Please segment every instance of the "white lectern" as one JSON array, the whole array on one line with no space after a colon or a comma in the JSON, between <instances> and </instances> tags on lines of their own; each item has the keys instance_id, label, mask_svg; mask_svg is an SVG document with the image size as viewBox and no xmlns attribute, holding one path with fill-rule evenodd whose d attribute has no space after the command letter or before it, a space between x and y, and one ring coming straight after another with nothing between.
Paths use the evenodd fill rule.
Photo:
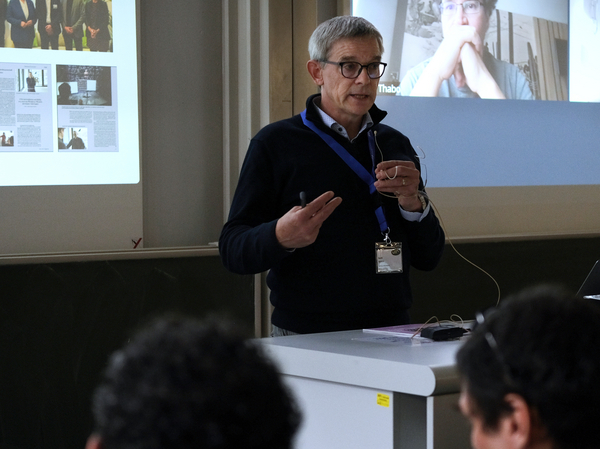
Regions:
<instances>
[{"instance_id":1,"label":"white lectern","mask_svg":"<svg viewBox=\"0 0 600 449\"><path fill-rule=\"evenodd\" d=\"M437 342L376 334L357 330L259 339L266 351L278 365L286 382L293 392L303 412L303 423L296 442L296 449L340 448L413 449L466 449L470 447L468 423L458 410L459 379L455 367L455 355L462 341Z\"/></svg>"}]
</instances>

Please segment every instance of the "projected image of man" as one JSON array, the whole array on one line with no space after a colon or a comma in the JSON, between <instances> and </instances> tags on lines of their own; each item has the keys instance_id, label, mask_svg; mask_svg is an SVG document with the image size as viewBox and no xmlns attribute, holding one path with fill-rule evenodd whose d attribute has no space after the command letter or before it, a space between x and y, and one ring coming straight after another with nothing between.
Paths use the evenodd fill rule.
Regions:
<instances>
[{"instance_id":1,"label":"projected image of man","mask_svg":"<svg viewBox=\"0 0 600 449\"><path fill-rule=\"evenodd\" d=\"M58 149L66 149L66 146L64 142L64 128L58 128Z\"/></svg>"},{"instance_id":2,"label":"projected image of man","mask_svg":"<svg viewBox=\"0 0 600 449\"><path fill-rule=\"evenodd\" d=\"M6 132L2 130L2 134L0 136L0 146L4 147L5 146L14 146L14 136L10 130ZM8 132L8 136L7 133Z\"/></svg>"},{"instance_id":3,"label":"projected image of man","mask_svg":"<svg viewBox=\"0 0 600 449\"><path fill-rule=\"evenodd\" d=\"M401 82L400 94L405 96L444 97L503 99L534 99L527 78L522 74L517 66L496 58L489 52L483 43L490 24L490 17L498 0L467 0L462 2L447 0L433 0L433 10L438 12L442 24L443 40L434 55L410 70Z\"/></svg>"},{"instance_id":4,"label":"projected image of man","mask_svg":"<svg viewBox=\"0 0 600 449\"><path fill-rule=\"evenodd\" d=\"M83 51L83 46L82 42L83 36L84 10L84 0L61 0L63 24L63 31L62 33L66 50L73 50L73 46L78 51Z\"/></svg>"},{"instance_id":5,"label":"projected image of man","mask_svg":"<svg viewBox=\"0 0 600 449\"><path fill-rule=\"evenodd\" d=\"M59 85L58 91L59 89L59 94L57 98L57 104L60 105L69 105L73 104L73 103L70 98L71 98L71 87L68 82L64 82Z\"/></svg>"},{"instance_id":6,"label":"projected image of man","mask_svg":"<svg viewBox=\"0 0 600 449\"><path fill-rule=\"evenodd\" d=\"M77 136L77 131L73 130L72 133L72 137L68 144L66 146L67 149L71 148L75 150L81 149L85 149L86 147L84 142L81 137Z\"/></svg>"},{"instance_id":7,"label":"projected image of man","mask_svg":"<svg viewBox=\"0 0 600 449\"><path fill-rule=\"evenodd\" d=\"M46 49L50 48L57 51L59 48L58 39L61 32L61 21L62 17L60 0L38 0L36 3L36 8L38 16L38 30L40 38L40 45L42 49Z\"/></svg>"},{"instance_id":8,"label":"projected image of man","mask_svg":"<svg viewBox=\"0 0 600 449\"><path fill-rule=\"evenodd\" d=\"M26 80L28 89L28 92L35 92L36 80L31 71L29 71L28 74L28 76Z\"/></svg>"},{"instance_id":9,"label":"projected image of man","mask_svg":"<svg viewBox=\"0 0 600 449\"><path fill-rule=\"evenodd\" d=\"M6 18L7 6L7 2L5 1L0 1L0 47L4 47L5 45L5 26Z\"/></svg>"}]
</instances>

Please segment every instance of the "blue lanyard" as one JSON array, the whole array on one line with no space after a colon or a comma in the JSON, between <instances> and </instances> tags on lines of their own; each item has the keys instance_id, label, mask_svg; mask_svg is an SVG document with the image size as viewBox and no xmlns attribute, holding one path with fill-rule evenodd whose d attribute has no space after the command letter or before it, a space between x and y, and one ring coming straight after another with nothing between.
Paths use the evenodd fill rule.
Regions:
<instances>
[{"instance_id":1,"label":"blue lanyard","mask_svg":"<svg viewBox=\"0 0 600 449\"><path fill-rule=\"evenodd\" d=\"M338 142L331 136L318 129L314 123L307 119L306 114L306 109L301 114L302 121L305 125L323 139L328 146L333 149L336 153L367 185L371 194L377 193L374 184L377 180L374 172L375 162L375 145L374 136L372 130L368 130L368 140L369 150L372 161L372 168L371 173L361 164ZM382 233L387 234L389 230L382 207L379 203L375 209L375 213Z\"/></svg>"}]
</instances>

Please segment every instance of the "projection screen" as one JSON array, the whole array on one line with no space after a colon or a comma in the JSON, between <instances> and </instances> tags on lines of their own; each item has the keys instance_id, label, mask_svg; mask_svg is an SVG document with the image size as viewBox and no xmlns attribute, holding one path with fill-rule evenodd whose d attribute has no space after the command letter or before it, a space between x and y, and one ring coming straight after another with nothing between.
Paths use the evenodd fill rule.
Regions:
<instances>
[{"instance_id":1,"label":"projection screen","mask_svg":"<svg viewBox=\"0 0 600 449\"><path fill-rule=\"evenodd\" d=\"M373 23L383 35L385 48L383 59L388 65L380 82L377 105L389 113L384 122L407 134L420 156L428 192L444 223L449 237L456 239L509 239L593 235L600 234L600 48L600 4L586 0L499 0L489 15L489 25L482 39L482 53L499 68L489 71L503 88L507 85L504 99L481 98L455 80L457 96L452 96L453 87L434 89L435 94L426 96L416 87L421 75L437 53L443 51L444 32L450 36L452 31L435 0L354 0L351 14L364 17ZM447 13L461 8L447 5Z\"/></svg>"},{"instance_id":2,"label":"projection screen","mask_svg":"<svg viewBox=\"0 0 600 449\"><path fill-rule=\"evenodd\" d=\"M11 0L8 5L4 47L0 49L0 94L2 98L0 114L0 228L3 232L0 255L129 249L142 246L142 191L140 179L140 138L138 94L138 8L135 0L86 2L75 12L77 2L72 2L73 10L69 16L63 11L71 2L53 0L48 14L28 7L27 21L19 1ZM31 41L22 39L24 29L31 29ZM57 37L58 48L54 48L53 37Z\"/></svg>"}]
</instances>

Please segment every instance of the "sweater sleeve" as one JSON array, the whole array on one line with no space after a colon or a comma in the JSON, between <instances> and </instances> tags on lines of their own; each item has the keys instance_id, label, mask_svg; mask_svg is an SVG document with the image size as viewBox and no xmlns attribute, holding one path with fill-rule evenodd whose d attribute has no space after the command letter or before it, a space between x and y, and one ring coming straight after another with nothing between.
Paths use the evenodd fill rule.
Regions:
<instances>
[{"instance_id":1,"label":"sweater sleeve","mask_svg":"<svg viewBox=\"0 0 600 449\"><path fill-rule=\"evenodd\" d=\"M8 5L7 12L6 21L7 21L13 26L20 26L22 19L18 17L16 10L15 12L15 7L17 6L21 6L17 4L12 2Z\"/></svg>"},{"instance_id":2,"label":"sweater sleeve","mask_svg":"<svg viewBox=\"0 0 600 449\"><path fill-rule=\"evenodd\" d=\"M268 152L264 144L254 138L250 144L240 175L239 181L232 203L227 223L223 227L219 241L219 250L223 263L228 270L240 274L253 274L268 270L290 254L278 242L275 233L276 224L282 213L277 201L278 190L275 185L273 161L268 157Z\"/></svg>"},{"instance_id":3,"label":"sweater sleeve","mask_svg":"<svg viewBox=\"0 0 600 449\"><path fill-rule=\"evenodd\" d=\"M409 242L411 258L411 264L414 268L425 271L433 270L438 264L443 253L445 242L445 235L441 227L438 219L432 208L427 215L419 222L406 222L405 226L409 235Z\"/></svg>"}]
</instances>

